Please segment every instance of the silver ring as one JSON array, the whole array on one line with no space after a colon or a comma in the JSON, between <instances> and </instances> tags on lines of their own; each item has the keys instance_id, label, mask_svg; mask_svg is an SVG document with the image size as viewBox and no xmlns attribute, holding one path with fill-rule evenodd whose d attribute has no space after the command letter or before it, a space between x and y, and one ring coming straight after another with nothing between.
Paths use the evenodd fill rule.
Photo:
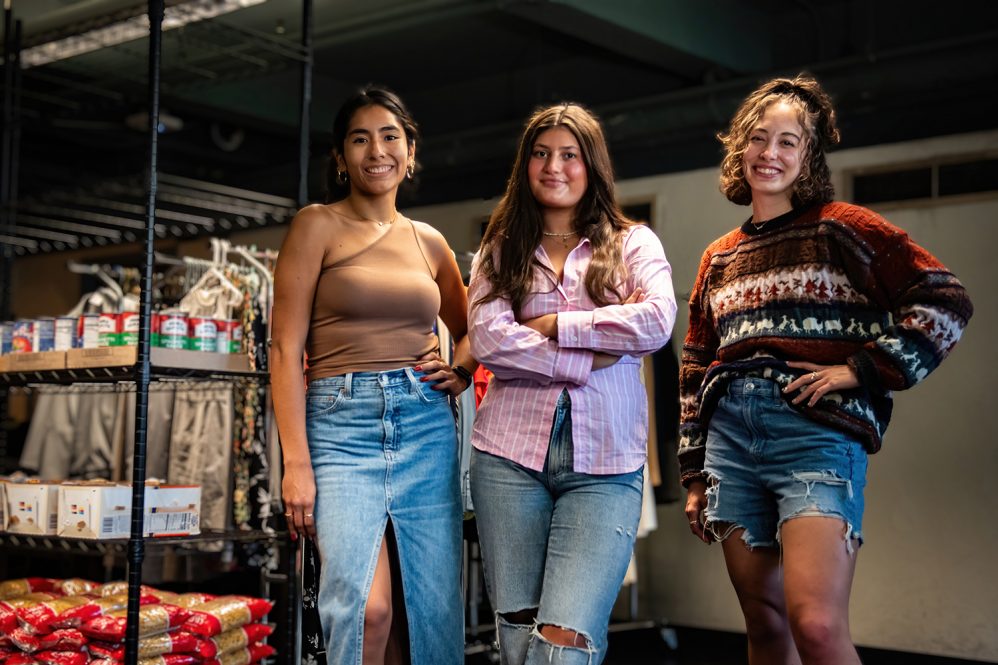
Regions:
<instances>
[{"instance_id":1,"label":"silver ring","mask_svg":"<svg viewBox=\"0 0 998 665\"><path fill-rule=\"evenodd\" d=\"M309 518L313 517L313 514L311 513L305 513L304 516L305 518Z\"/></svg>"},{"instance_id":2,"label":"silver ring","mask_svg":"<svg viewBox=\"0 0 998 665\"><path fill-rule=\"evenodd\" d=\"M699 525L699 522L695 521L690 521L689 524L692 525Z\"/></svg>"},{"instance_id":3,"label":"silver ring","mask_svg":"<svg viewBox=\"0 0 998 665\"><path fill-rule=\"evenodd\" d=\"M291 512L287 512L283 515L285 515L285 517L292 517L293 515L293 513Z\"/></svg>"},{"instance_id":4,"label":"silver ring","mask_svg":"<svg viewBox=\"0 0 998 665\"><path fill-rule=\"evenodd\" d=\"M810 376L811 377L811 381L813 382L818 380L818 376L817 372L812 372Z\"/></svg>"}]
</instances>

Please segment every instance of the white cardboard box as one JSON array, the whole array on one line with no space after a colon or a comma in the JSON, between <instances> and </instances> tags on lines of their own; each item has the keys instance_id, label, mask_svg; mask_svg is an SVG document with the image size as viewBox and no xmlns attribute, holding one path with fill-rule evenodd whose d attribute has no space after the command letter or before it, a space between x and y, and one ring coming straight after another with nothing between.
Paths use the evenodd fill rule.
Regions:
<instances>
[{"instance_id":1,"label":"white cardboard box","mask_svg":"<svg viewBox=\"0 0 998 665\"><path fill-rule=\"evenodd\" d=\"M127 485L80 485L66 484L60 486L57 535L69 538L100 539L127 538L130 533L131 487Z\"/></svg>"},{"instance_id":2,"label":"white cardboard box","mask_svg":"<svg viewBox=\"0 0 998 665\"><path fill-rule=\"evenodd\" d=\"M128 538L130 534L130 521L132 494L131 485L125 484L109 485L66 484L60 488L58 528L58 535L69 538L102 539ZM146 486L145 501L144 535L148 537L189 536L200 534L200 510L201 490L199 486L161 486Z\"/></svg>"},{"instance_id":3,"label":"white cardboard box","mask_svg":"<svg viewBox=\"0 0 998 665\"><path fill-rule=\"evenodd\" d=\"M5 519L7 532L31 535L55 535L57 530L59 484L33 482L19 483L5 482L7 513Z\"/></svg>"}]
</instances>

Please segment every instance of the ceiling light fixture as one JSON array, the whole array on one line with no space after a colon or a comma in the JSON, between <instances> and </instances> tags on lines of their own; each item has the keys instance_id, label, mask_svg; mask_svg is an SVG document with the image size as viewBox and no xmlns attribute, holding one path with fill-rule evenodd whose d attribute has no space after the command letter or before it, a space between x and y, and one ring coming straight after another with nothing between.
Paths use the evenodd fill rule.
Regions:
<instances>
[{"instance_id":1,"label":"ceiling light fixture","mask_svg":"<svg viewBox=\"0 0 998 665\"><path fill-rule=\"evenodd\" d=\"M27 48L21 54L22 67L27 69L149 36L148 16L143 14L75 35ZM162 29L165 31L262 3L267 0L188 0L190 1L165 8Z\"/></svg>"}]
</instances>

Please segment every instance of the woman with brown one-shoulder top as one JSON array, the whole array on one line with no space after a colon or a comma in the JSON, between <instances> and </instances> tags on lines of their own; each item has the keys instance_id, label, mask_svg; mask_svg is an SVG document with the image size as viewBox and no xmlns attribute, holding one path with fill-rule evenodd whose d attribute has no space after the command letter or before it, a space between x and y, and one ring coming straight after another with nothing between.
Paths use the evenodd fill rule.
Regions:
<instances>
[{"instance_id":1,"label":"woman with brown one-shoulder top","mask_svg":"<svg viewBox=\"0 0 998 665\"><path fill-rule=\"evenodd\" d=\"M307 206L293 219L276 268L271 380L284 460L283 496L291 538L306 536L315 539L323 562L318 605L329 663L399 663L407 651L412 663L455 664L463 662L463 621L460 582L461 511L454 421L448 397L466 390L476 364L468 352L466 292L454 256L442 235L428 225L400 215L395 206L398 187L414 170L417 129L400 99L387 89L368 87L346 102L334 121L330 185L332 204ZM456 342L454 368L441 360L434 326L439 314Z\"/></svg>"}]
</instances>

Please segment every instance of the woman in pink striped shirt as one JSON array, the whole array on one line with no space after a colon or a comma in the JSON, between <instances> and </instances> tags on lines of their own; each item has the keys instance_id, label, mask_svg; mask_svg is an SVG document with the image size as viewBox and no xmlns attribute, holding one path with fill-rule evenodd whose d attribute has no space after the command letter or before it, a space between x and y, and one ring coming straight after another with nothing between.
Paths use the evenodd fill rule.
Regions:
<instances>
[{"instance_id":1,"label":"woman in pink striped shirt","mask_svg":"<svg viewBox=\"0 0 998 665\"><path fill-rule=\"evenodd\" d=\"M647 434L647 398L640 380L640 358L668 343L676 313L670 266L652 229L625 218L616 202L611 162L600 122L579 105L567 104L540 110L531 117L522 136L505 194L492 215L471 276L469 330L473 355L495 374L478 412L473 435L472 488L490 599L495 611L501 658L503 664L548 663L555 649L564 663L600 663L605 655L608 618L631 555L640 512Z\"/></svg>"}]
</instances>

